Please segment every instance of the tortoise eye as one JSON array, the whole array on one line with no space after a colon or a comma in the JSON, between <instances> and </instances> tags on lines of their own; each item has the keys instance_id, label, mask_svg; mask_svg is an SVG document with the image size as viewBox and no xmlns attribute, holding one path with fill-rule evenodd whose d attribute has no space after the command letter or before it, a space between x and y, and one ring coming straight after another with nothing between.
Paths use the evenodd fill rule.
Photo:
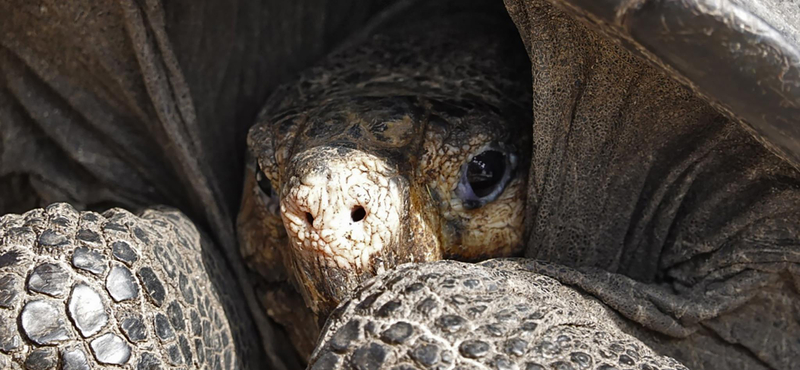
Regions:
<instances>
[{"instance_id":1,"label":"tortoise eye","mask_svg":"<svg viewBox=\"0 0 800 370\"><path fill-rule=\"evenodd\" d=\"M517 162L517 156L504 150L491 148L483 151L474 156L462 166L460 179L456 189L456 193L462 201L465 208L470 209L478 208L498 198L502 193L512 178Z\"/></svg>"},{"instance_id":2,"label":"tortoise eye","mask_svg":"<svg viewBox=\"0 0 800 370\"><path fill-rule=\"evenodd\" d=\"M476 196L481 198L490 195L493 191L500 183L506 171L506 158L505 154L494 150L487 150L474 157L468 162L465 175L466 179Z\"/></svg>"},{"instance_id":3,"label":"tortoise eye","mask_svg":"<svg viewBox=\"0 0 800 370\"><path fill-rule=\"evenodd\" d=\"M259 167L256 171L256 181L260 189L264 195L271 198L274 192L272 185L270 181Z\"/></svg>"}]
</instances>

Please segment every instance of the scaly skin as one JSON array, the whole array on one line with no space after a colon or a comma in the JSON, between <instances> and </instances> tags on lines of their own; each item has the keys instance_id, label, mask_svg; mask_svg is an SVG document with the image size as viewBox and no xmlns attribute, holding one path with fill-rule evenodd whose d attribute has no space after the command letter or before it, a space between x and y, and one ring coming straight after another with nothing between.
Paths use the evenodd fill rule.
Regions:
<instances>
[{"instance_id":1,"label":"scaly skin","mask_svg":"<svg viewBox=\"0 0 800 370\"><path fill-rule=\"evenodd\" d=\"M67 204L57 203L42 209L34 209L22 215L8 214L0 217L0 369L45 369L84 370L120 366L127 369L153 369L170 366L210 369L252 368L263 361L253 327L236 285L226 267L215 264L221 260L218 252L183 214L170 209L148 210L138 217L122 209L113 209L101 214L93 212L78 212Z\"/></svg>"},{"instance_id":2,"label":"scaly skin","mask_svg":"<svg viewBox=\"0 0 800 370\"><path fill-rule=\"evenodd\" d=\"M492 260L478 265L449 261L402 266L369 282L355 294L353 299L333 312L310 363L309 369L391 369L396 370L427 369L513 369L529 370L560 369L624 370L629 369L687 369L674 359L660 355L631 335L635 329L600 302L546 276L525 272L516 266L526 260Z\"/></svg>"},{"instance_id":3,"label":"scaly skin","mask_svg":"<svg viewBox=\"0 0 800 370\"><path fill-rule=\"evenodd\" d=\"M238 226L241 249L250 266L262 275L261 294L269 315L288 329L301 353L308 353L317 334L315 320L321 320L362 281L402 263L431 261L446 258L473 261L495 256L512 256L522 251L527 155L529 148L530 96L525 87L527 62L507 15L499 4L484 4L479 11L450 9L446 16L431 19L433 14L446 14L435 6L424 6L384 24L369 39L334 54L273 95L247 138L251 156L258 162L248 171ZM509 181L493 199L470 202L461 199L466 189L461 181L467 162L487 149L502 152L507 163ZM298 311L301 301L289 284L295 286L312 313Z\"/></svg>"}]
</instances>

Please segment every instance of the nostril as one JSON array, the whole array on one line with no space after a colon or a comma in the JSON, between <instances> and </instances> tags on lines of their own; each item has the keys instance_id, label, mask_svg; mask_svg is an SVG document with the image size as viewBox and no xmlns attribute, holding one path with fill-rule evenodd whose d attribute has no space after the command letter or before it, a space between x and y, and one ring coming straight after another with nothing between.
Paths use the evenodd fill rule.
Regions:
<instances>
[{"instance_id":1,"label":"nostril","mask_svg":"<svg viewBox=\"0 0 800 370\"><path fill-rule=\"evenodd\" d=\"M314 218L310 213L306 212L305 217L306 215L306 220L307 220L309 224L313 225L314 219Z\"/></svg>"},{"instance_id":2,"label":"nostril","mask_svg":"<svg viewBox=\"0 0 800 370\"><path fill-rule=\"evenodd\" d=\"M366 213L365 209L361 206L355 206L351 212L351 218L354 222L358 222L364 219Z\"/></svg>"}]
</instances>

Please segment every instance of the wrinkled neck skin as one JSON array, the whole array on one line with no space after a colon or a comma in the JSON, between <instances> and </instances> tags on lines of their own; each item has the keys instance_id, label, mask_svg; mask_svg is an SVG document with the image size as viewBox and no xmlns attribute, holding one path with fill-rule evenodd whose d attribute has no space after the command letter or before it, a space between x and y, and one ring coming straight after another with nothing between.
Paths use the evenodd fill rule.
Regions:
<instances>
[{"instance_id":1,"label":"wrinkled neck skin","mask_svg":"<svg viewBox=\"0 0 800 370\"><path fill-rule=\"evenodd\" d=\"M522 33L533 64L534 119L527 226L530 233L525 256L575 267L593 267L626 275L645 282L664 280L670 269L714 251L735 240L754 225L778 222L772 219L799 212L798 173L762 146L738 124L728 119L692 91L626 50L549 7L525 14L512 5L511 13L517 22L530 28Z\"/></svg>"},{"instance_id":2,"label":"wrinkled neck skin","mask_svg":"<svg viewBox=\"0 0 800 370\"><path fill-rule=\"evenodd\" d=\"M360 282L400 264L452 258L470 261L521 254L524 237L524 211L530 138L530 116L529 65L517 33L500 3L490 11L471 11L462 4L416 8L404 18L395 18L363 42L331 56L301 76L298 82L282 87L269 100L247 140L253 163L248 171L238 225L241 248L246 261L262 278L260 288L265 306L272 317L291 331L304 324L313 332L294 333L293 342L314 343L316 330L312 322L321 322L342 301L349 298ZM462 181L467 163L486 151L503 154L502 187L480 198ZM286 282L290 282L313 314L288 307L300 301L287 293Z\"/></svg>"},{"instance_id":3,"label":"wrinkled neck skin","mask_svg":"<svg viewBox=\"0 0 800 370\"><path fill-rule=\"evenodd\" d=\"M543 1L505 1L520 30L533 64L533 138L526 224L529 235L526 251L530 271L549 275L594 296L646 331L640 338L653 347L684 362L690 368L793 368L797 358L797 303L800 297L800 174L791 166L769 151L737 123L730 120L698 95L624 48L591 31ZM664 30L664 37L683 37Z\"/></svg>"}]
</instances>

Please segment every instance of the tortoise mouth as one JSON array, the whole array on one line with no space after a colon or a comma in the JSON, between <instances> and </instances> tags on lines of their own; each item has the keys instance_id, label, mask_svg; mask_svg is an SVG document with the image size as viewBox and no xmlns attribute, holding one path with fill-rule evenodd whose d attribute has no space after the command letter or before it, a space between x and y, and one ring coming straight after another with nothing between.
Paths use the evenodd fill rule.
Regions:
<instances>
[{"instance_id":1,"label":"tortoise mouth","mask_svg":"<svg viewBox=\"0 0 800 370\"><path fill-rule=\"evenodd\" d=\"M309 149L294 156L291 161L292 171L282 189L280 204L280 213L288 238L288 243L297 284L309 306L318 315L348 296L363 280L394 266L386 254L405 254L394 250L404 232L404 226L401 221L408 213L408 203L403 196L408 182L381 158L359 150L323 146Z\"/></svg>"},{"instance_id":2,"label":"tortoise mouth","mask_svg":"<svg viewBox=\"0 0 800 370\"><path fill-rule=\"evenodd\" d=\"M306 304L319 320L323 321L341 302L347 300L355 291L360 283L376 275L375 271L366 271L358 272L353 269L339 267L317 262L314 258L293 258L293 264L295 265L293 269L296 287L302 296ZM394 266L385 266L390 269Z\"/></svg>"}]
</instances>

